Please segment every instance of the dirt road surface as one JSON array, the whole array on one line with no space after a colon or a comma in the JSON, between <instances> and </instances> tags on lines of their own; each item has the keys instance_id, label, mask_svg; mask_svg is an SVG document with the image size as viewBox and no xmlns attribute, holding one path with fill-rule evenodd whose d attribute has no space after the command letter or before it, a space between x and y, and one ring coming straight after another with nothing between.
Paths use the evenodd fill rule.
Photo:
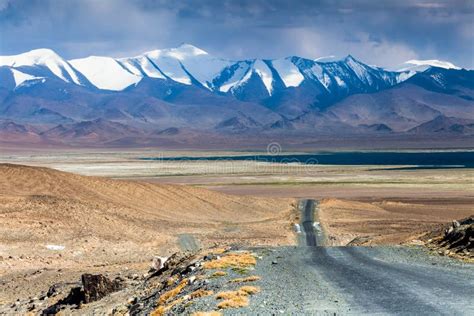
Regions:
<instances>
[{"instance_id":1,"label":"dirt road surface","mask_svg":"<svg viewBox=\"0 0 474 316\"><path fill-rule=\"evenodd\" d=\"M257 302L250 307L252 312L264 313L268 312L298 314L368 314L441 315L467 315L474 310L474 301L472 297L474 290L474 266L450 259L428 254L422 247L324 247L319 245L314 228L307 220L312 216L317 215L318 202L305 200L299 204L302 214L302 224L305 244L298 247L286 247L276 248L263 258L256 271L262 275L262 287L266 289L258 298ZM314 208L314 214L308 214Z\"/></svg>"}]
</instances>

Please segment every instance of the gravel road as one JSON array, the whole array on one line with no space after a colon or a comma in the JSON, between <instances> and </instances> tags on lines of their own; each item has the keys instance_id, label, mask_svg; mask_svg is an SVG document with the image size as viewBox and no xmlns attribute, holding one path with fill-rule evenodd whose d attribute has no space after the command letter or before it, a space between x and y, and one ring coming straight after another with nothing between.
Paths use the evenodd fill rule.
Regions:
<instances>
[{"instance_id":1,"label":"gravel road","mask_svg":"<svg viewBox=\"0 0 474 316\"><path fill-rule=\"evenodd\" d=\"M460 262L453 259L431 255L422 247L321 247L317 226L310 223L317 214L317 201L301 201L303 236L300 240L306 241L302 246L256 250L262 257L256 268L256 274L262 275L262 280L258 282L263 291L254 297L250 307L238 311L239 314L296 314L300 315L329 314L358 314L437 315L473 315L474 307L474 265Z\"/></svg>"}]
</instances>

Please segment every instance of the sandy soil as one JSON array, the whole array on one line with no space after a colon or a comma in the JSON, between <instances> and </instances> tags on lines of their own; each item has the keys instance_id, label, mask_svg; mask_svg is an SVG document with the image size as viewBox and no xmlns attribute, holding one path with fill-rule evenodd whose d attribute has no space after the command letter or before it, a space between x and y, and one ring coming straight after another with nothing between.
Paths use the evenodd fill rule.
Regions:
<instances>
[{"instance_id":1,"label":"sandy soil","mask_svg":"<svg viewBox=\"0 0 474 316\"><path fill-rule=\"evenodd\" d=\"M339 246L351 243L357 245L386 245L412 243L416 243L418 238L423 234L442 224L474 214L474 198L453 199L439 198L430 199L419 198L415 199L382 200L374 202L364 202L336 199L323 199L320 204L319 215L320 222L327 237L327 244Z\"/></svg>"},{"instance_id":2,"label":"sandy soil","mask_svg":"<svg viewBox=\"0 0 474 316\"><path fill-rule=\"evenodd\" d=\"M287 245L295 242L290 223L294 214L292 199L275 199L229 195L200 188L178 185L162 185L83 176L40 167L0 164L0 271L2 287L8 289L0 294L0 302L7 299L2 295L17 296L26 295L25 289L33 290L33 286L24 287L21 280L38 279L47 290L48 284L37 275L61 274L61 270L89 271L95 267L124 268L145 262L149 264L153 255L167 255L179 249L179 234L192 235L204 248L214 244L271 245ZM72 277L64 272L63 277Z\"/></svg>"},{"instance_id":3,"label":"sandy soil","mask_svg":"<svg viewBox=\"0 0 474 316\"><path fill-rule=\"evenodd\" d=\"M136 158L156 156L236 155L242 152L219 152L93 151L64 151L51 153L25 151L0 153L0 162L17 163L46 167L76 173L71 174L44 168L1 166L0 181L0 283L13 295L26 295L25 281L34 288L47 287L55 279L77 278L81 271L118 271L126 268L130 271L145 271L152 255L165 255L178 249L181 239L194 239L203 246L234 243L251 244L290 244L295 241L290 224L296 220L292 207L296 198L312 198L321 200L320 221L329 237L328 244L341 245L352 241L357 244L400 244L417 238L420 234L436 225L472 215L474 211L474 169L388 170L392 166L308 166L226 161L190 162L141 161ZM193 240L184 240L193 245ZM56 246L65 246L61 251Z\"/></svg>"}]
</instances>

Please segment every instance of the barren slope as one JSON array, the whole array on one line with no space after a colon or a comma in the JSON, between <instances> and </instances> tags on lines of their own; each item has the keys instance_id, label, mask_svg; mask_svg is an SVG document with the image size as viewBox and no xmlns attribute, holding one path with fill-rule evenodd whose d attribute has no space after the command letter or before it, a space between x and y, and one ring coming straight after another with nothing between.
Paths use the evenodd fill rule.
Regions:
<instances>
[{"instance_id":1,"label":"barren slope","mask_svg":"<svg viewBox=\"0 0 474 316\"><path fill-rule=\"evenodd\" d=\"M32 269L70 268L78 271L95 266L144 262L149 263L152 255L168 255L179 248L180 234L193 235L197 243L205 247L215 243L224 244L234 243L249 244L289 244L293 242L290 221L293 200L234 196L182 185L160 185L82 176L51 169L8 164L0 164L0 275L5 282L8 274L12 274L16 271Z\"/></svg>"},{"instance_id":2,"label":"barren slope","mask_svg":"<svg viewBox=\"0 0 474 316\"><path fill-rule=\"evenodd\" d=\"M415 242L422 243L418 239L427 232L447 222L468 216L473 213L472 199L463 198L439 200L433 199L431 203L424 199L406 199L402 201L392 201L388 199L380 201L366 202L328 198L322 200L320 204L319 217L322 226L328 237L328 244L340 246L350 243L357 245L391 245Z\"/></svg>"}]
</instances>

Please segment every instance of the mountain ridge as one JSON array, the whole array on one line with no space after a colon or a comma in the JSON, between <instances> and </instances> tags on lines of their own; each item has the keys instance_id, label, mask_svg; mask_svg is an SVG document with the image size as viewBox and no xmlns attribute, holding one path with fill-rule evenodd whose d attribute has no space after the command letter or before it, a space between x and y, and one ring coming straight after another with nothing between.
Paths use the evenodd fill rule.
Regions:
<instances>
[{"instance_id":1,"label":"mountain ridge","mask_svg":"<svg viewBox=\"0 0 474 316\"><path fill-rule=\"evenodd\" d=\"M119 143L122 138L128 142L155 143L154 137L176 143L194 141L200 137L230 137L237 139L238 135L261 137L290 137L296 141L323 135L359 135L363 138L379 135L413 134L413 129L442 115L456 121L456 134L450 129L430 129L424 126L422 135L445 133L450 137L473 134L471 124L459 119L474 120L474 71L459 68L451 64L440 62L443 68L430 66L422 71L412 69L400 72L367 65L350 55L342 59L316 60L295 56L277 59L251 59L235 61L215 57L196 47L186 44L177 48L150 51L131 58L117 58L94 56L66 61L52 50L36 50L21 55L0 57L0 121L18 124L15 129L11 123L0 125L1 135L15 139L34 138L35 142ZM428 64L440 65L432 61L418 61L424 68ZM23 132L22 126L34 126L34 131Z\"/></svg>"},{"instance_id":2,"label":"mountain ridge","mask_svg":"<svg viewBox=\"0 0 474 316\"><path fill-rule=\"evenodd\" d=\"M282 62L293 59L304 60L322 65L332 63L337 61L318 61L296 56L290 56L278 59L259 59L229 60L212 56L201 49L189 44L183 44L176 48L154 50L132 57L117 58L93 55L88 57L66 60L50 49L38 49L12 56L0 56L0 66L18 67L23 66L48 66L52 73L64 81L82 85L87 84L78 79L74 72L78 70L88 79L90 83L97 82L96 73L90 73L91 68L99 66L103 69L120 66L122 70L120 77L126 73L139 78L146 77L169 79L186 84L190 84L191 80L186 73L187 72L206 88L213 89L220 88L220 84L213 87L209 86L225 68L241 64L253 65L258 64L256 68L248 69L263 73L269 69L261 70L271 62ZM136 82L131 79L128 85L107 86L103 87L99 83L93 85L100 89L118 91L128 87ZM197 69L193 63L197 59L200 64L204 62L207 69L211 65L212 70L206 69ZM336 62L346 60L356 60L349 54L348 56ZM63 70L68 72L70 76L63 76ZM100 62L109 63L109 65L101 65ZM294 86L290 82L286 87ZM32 70L24 69L26 73ZM63 65L65 69L61 69ZM244 77L245 73L240 78Z\"/></svg>"}]
</instances>

